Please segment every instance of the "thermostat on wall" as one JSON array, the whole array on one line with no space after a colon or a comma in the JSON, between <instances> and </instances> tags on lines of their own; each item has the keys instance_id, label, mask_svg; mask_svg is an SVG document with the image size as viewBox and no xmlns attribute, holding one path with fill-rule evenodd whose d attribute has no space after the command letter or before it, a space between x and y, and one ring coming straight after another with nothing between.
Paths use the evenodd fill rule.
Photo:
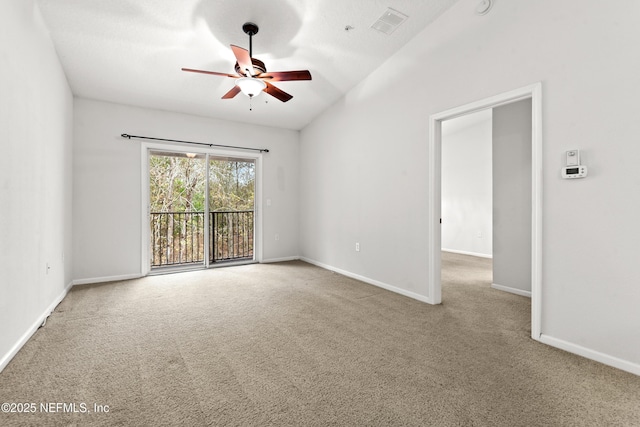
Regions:
<instances>
[{"instance_id":1,"label":"thermostat on wall","mask_svg":"<svg viewBox=\"0 0 640 427\"><path fill-rule=\"evenodd\" d=\"M583 178L587 176L587 167L580 164L580 150L571 150L566 152L566 166L562 168L562 178L567 179Z\"/></svg>"},{"instance_id":2,"label":"thermostat on wall","mask_svg":"<svg viewBox=\"0 0 640 427\"><path fill-rule=\"evenodd\" d=\"M583 178L587 176L587 167L584 165L578 165L576 166L566 166L562 168L562 178L568 179Z\"/></svg>"}]
</instances>

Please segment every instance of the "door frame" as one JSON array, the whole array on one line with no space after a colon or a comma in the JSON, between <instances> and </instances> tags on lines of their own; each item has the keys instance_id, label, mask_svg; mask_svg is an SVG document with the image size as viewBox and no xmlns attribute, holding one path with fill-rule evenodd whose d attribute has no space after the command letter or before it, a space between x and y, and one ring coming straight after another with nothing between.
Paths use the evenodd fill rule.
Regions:
<instances>
[{"instance_id":1,"label":"door frame","mask_svg":"<svg viewBox=\"0 0 640 427\"><path fill-rule=\"evenodd\" d=\"M532 226L531 293L531 337L539 342L541 333L542 295L542 191L542 83L537 83L437 113L429 116L429 186L428 190L429 212L429 229L430 243L428 265L428 284L429 299L433 305L442 303L441 274L441 184L442 169L441 160L442 132L441 127L442 121L526 99L532 99L532 185L531 191L532 205Z\"/></svg>"},{"instance_id":2,"label":"door frame","mask_svg":"<svg viewBox=\"0 0 640 427\"><path fill-rule=\"evenodd\" d=\"M178 153L193 153L207 155L205 161L208 161L209 157L228 157L253 160L255 164L254 224L254 262L261 263L263 258L262 211L260 201L262 197L262 153L238 151L226 149L195 147L187 147L178 144L149 142L142 142L141 147L141 264L141 276L147 276L151 271L149 260L150 233L149 226L150 217L149 192L149 156L151 151L166 151ZM210 267L207 254L208 239L205 245L205 258L203 268ZM206 181L209 179L207 166ZM206 197L208 206L208 193Z\"/></svg>"}]
</instances>

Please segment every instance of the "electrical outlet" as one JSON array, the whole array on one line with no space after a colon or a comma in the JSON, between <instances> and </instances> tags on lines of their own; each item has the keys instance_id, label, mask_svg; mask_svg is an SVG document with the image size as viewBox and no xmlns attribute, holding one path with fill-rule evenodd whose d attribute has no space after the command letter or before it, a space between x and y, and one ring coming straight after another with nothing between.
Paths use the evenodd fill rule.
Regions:
<instances>
[{"instance_id":1,"label":"electrical outlet","mask_svg":"<svg viewBox=\"0 0 640 427\"><path fill-rule=\"evenodd\" d=\"M477 236L477 238L483 238L483 234L482 231L478 231Z\"/></svg>"},{"instance_id":2,"label":"electrical outlet","mask_svg":"<svg viewBox=\"0 0 640 427\"><path fill-rule=\"evenodd\" d=\"M355 244L355 249L358 253L360 250L360 245L357 241Z\"/></svg>"}]
</instances>

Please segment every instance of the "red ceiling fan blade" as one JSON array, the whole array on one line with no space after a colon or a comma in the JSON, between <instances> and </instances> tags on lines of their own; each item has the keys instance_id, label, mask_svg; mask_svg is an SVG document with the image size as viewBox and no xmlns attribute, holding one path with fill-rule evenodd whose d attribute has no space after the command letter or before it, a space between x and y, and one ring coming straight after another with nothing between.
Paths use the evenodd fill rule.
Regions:
<instances>
[{"instance_id":1,"label":"red ceiling fan blade","mask_svg":"<svg viewBox=\"0 0 640 427\"><path fill-rule=\"evenodd\" d=\"M237 94L241 92L241 88L235 85L224 95L223 95L221 99L229 99L234 98Z\"/></svg>"},{"instance_id":2,"label":"red ceiling fan blade","mask_svg":"<svg viewBox=\"0 0 640 427\"><path fill-rule=\"evenodd\" d=\"M258 80L266 85L263 91L283 102L289 101L293 96L283 91L269 82L285 81L312 80L311 73L307 70L284 71L268 72L263 62L255 58L252 58L252 37L259 32L258 25L248 22L243 25L242 29L249 37L249 50L243 48L235 45L230 45L232 51L237 61L235 65L236 75L225 73L186 68L182 68L183 71L228 77L235 78L243 78L239 82L250 84L257 83ZM239 86L235 85L226 94L222 96L222 99L229 99L233 98L242 91ZM253 96L251 90L259 90L259 88L252 88L245 88L250 97Z\"/></svg>"},{"instance_id":3,"label":"red ceiling fan blade","mask_svg":"<svg viewBox=\"0 0 640 427\"><path fill-rule=\"evenodd\" d=\"M269 81L284 81L307 80L311 80L312 78L310 72L307 70L299 70L295 71L268 72L259 75L259 78L269 79Z\"/></svg>"},{"instance_id":4,"label":"red ceiling fan blade","mask_svg":"<svg viewBox=\"0 0 640 427\"><path fill-rule=\"evenodd\" d=\"M196 69L182 68L182 71L198 73L213 75L224 76L234 78L238 78L238 76L236 75L211 71L198 70Z\"/></svg>"},{"instance_id":5,"label":"red ceiling fan blade","mask_svg":"<svg viewBox=\"0 0 640 427\"><path fill-rule=\"evenodd\" d=\"M266 81L265 82L267 86L263 91L273 96L283 102L286 102L293 98L293 96L283 91Z\"/></svg>"},{"instance_id":6,"label":"red ceiling fan blade","mask_svg":"<svg viewBox=\"0 0 640 427\"><path fill-rule=\"evenodd\" d=\"M231 44L231 48L237 60L238 65L239 65L241 70L246 74L250 75L254 75L255 73L252 61L249 52L245 49ZM248 68L249 72L246 71Z\"/></svg>"}]
</instances>

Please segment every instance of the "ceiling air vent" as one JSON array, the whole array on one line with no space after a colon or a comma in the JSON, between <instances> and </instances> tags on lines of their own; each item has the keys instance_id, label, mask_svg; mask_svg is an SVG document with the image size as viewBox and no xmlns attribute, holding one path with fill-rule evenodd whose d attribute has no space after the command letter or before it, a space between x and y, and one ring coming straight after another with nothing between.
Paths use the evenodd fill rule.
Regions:
<instances>
[{"instance_id":1,"label":"ceiling air vent","mask_svg":"<svg viewBox=\"0 0 640 427\"><path fill-rule=\"evenodd\" d=\"M390 34L401 24L408 18L408 16L398 11L391 8L387 8L387 9L370 27L374 29L388 35Z\"/></svg>"}]
</instances>

